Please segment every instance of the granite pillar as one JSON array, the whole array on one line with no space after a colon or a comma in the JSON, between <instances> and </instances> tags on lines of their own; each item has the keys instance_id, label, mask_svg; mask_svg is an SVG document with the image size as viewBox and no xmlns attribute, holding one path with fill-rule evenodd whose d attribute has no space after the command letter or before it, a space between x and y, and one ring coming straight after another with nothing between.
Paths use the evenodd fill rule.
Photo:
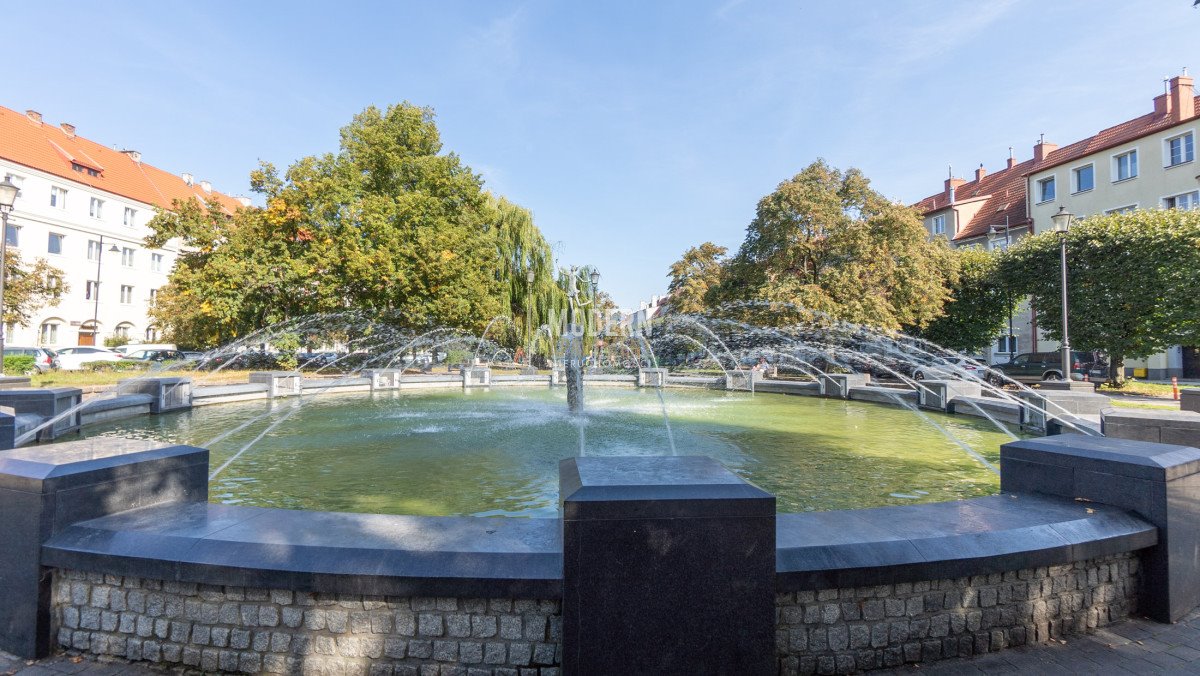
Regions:
<instances>
[{"instance_id":1,"label":"granite pillar","mask_svg":"<svg viewBox=\"0 0 1200 676\"><path fill-rule=\"evenodd\" d=\"M50 441L65 434L79 430L81 423L81 412L66 413L82 402L82 389L72 387L57 387L52 388L0 390L0 406L11 407L18 416L22 414L32 414L41 418L36 424L41 424L50 419L59 418L55 423L38 432L36 441Z\"/></svg>"},{"instance_id":2,"label":"granite pillar","mask_svg":"<svg viewBox=\"0 0 1200 676\"><path fill-rule=\"evenodd\" d=\"M711 458L695 456L667 457L587 457L564 460L560 465L560 495L563 511L563 672L574 676L620 673L686 674L768 674L774 672L775 498L731 473Z\"/></svg>"},{"instance_id":3,"label":"granite pillar","mask_svg":"<svg viewBox=\"0 0 1200 676\"><path fill-rule=\"evenodd\" d=\"M150 412L156 414L180 410L186 410L192 408L192 379L188 377L140 377L121 381L118 385L118 394L147 394L153 397L150 406Z\"/></svg>"},{"instance_id":4,"label":"granite pillar","mask_svg":"<svg viewBox=\"0 0 1200 676\"><path fill-rule=\"evenodd\" d=\"M977 398L982 395L982 386L980 382L961 380L925 380L918 383L917 391L920 407L946 412L950 405L951 400L958 397L970 397Z\"/></svg>"},{"instance_id":5,"label":"granite pillar","mask_svg":"<svg viewBox=\"0 0 1200 676\"><path fill-rule=\"evenodd\" d=\"M1001 488L1002 492L1039 493L1107 504L1131 511L1158 527L1158 544L1144 552L1139 611L1157 621L1173 623L1200 604L1200 448L1073 434L1010 442L1001 447Z\"/></svg>"},{"instance_id":6,"label":"granite pillar","mask_svg":"<svg viewBox=\"0 0 1200 676\"><path fill-rule=\"evenodd\" d=\"M850 388L866 386L870 381L869 374L827 374L823 373L818 375L818 382L820 383L822 396L846 399L850 399Z\"/></svg>"},{"instance_id":7,"label":"granite pillar","mask_svg":"<svg viewBox=\"0 0 1200 676\"><path fill-rule=\"evenodd\" d=\"M249 383L259 383L268 385L268 398L275 398L302 395L302 373L295 371L269 371L267 372L252 372L249 376Z\"/></svg>"},{"instance_id":8,"label":"granite pillar","mask_svg":"<svg viewBox=\"0 0 1200 676\"><path fill-rule=\"evenodd\" d=\"M127 510L166 502L207 500L208 451L188 446L163 446L161 442L112 438L97 438L11 450L0 454L0 523L5 524L3 544L0 548L0 649L28 659L46 656L51 648L50 575L40 564L42 542L74 523Z\"/></svg>"},{"instance_id":9,"label":"granite pillar","mask_svg":"<svg viewBox=\"0 0 1200 676\"><path fill-rule=\"evenodd\" d=\"M660 388L665 387L668 369L663 368L647 368L638 370L637 381L638 387L647 387Z\"/></svg>"}]
</instances>

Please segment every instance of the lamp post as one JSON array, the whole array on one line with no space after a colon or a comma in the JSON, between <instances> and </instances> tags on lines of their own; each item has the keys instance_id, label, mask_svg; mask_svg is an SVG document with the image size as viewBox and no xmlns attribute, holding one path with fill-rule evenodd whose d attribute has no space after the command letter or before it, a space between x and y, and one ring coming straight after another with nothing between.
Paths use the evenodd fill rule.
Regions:
<instances>
[{"instance_id":1,"label":"lamp post","mask_svg":"<svg viewBox=\"0 0 1200 676\"><path fill-rule=\"evenodd\" d=\"M1005 350L1008 354L1010 360L1015 357L1016 349L1014 344L1015 340L1013 321L1013 305L1011 295L1011 288L1006 288L1006 296L1008 300L1008 333L1006 337ZM1011 233L1009 216L1006 216L1006 221L1003 227L1005 248L1005 252L1011 245ZM991 226L994 234L1000 229L999 225ZM993 242L993 249L998 241L997 237Z\"/></svg>"},{"instance_id":2,"label":"lamp post","mask_svg":"<svg viewBox=\"0 0 1200 676\"><path fill-rule=\"evenodd\" d=\"M5 333L6 323L4 319L4 287L6 276L6 257L8 216L13 209L19 189L7 176L0 184L0 230L3 238L0 242L0 375L2 375L5 343L6 338Z\"/></svg>"},{"instance_id":3,"label":"lamp post","mask_svg":"<svg viewBox=\"0 0 1200 676\"><path fill-rule=\"evenodd\" d=\"M533 286L535 279L535 272L531 266L527 271L526 278L527 283L526 290L527 322L526 320L526 338L529 342L529 352L526 356L529 366L532 366L532 355L533 349L532 340L534 329L532 326L533 316L533 310L532 306L533 302L532 294Z\"/></svg>"},{"instance_id":4,"label":"lamp post","mask_svg":"<svg viewBox=\"0 0 1200 676\"><path fill-rule=\"evenodd\" d=\"M101 235L97 249L97 263L96 278L93 290L94 310L92 330L93 330L93 346L97 345L99 335L98 318L99 294L101 273L101 267L104 250L103 245L105 236ZM114 243L109 252L119 252L120 250Z\"/></svg>"},{"instance_id":5,"label":"lamp post","mask_svg":"<svg viewBox=\"0 0 1200 676\"><path fill-rule=\"evenodd\" d=\"M1059 234L1060 242L1062 306L1062 367L1064 380L1071 381L1071 352L1068 328L1068 297L1067 274L1067 233L1075 215L1066 211L1065 207L1061 206L1052 219L1054 230Z\"/></svg>"}]
</instances>

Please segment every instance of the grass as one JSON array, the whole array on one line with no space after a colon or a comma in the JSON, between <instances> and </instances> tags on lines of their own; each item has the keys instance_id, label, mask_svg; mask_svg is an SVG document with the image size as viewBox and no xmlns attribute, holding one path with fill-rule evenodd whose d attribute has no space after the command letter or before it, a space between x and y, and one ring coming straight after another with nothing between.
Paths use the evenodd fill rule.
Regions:
<instances>
[{"instance_id":1,"label":"grass","mask_svg":"<svg viewBox=\"0 0 1200 676\"><path fill-rule=\"evenodd\" d=\"M1099 387L1099 392L1107 394L1144 396L1171 399L1172 395L1172 386L1167 384L1144 382L1130 379L1126 381L1122 388L1114 388L1106 382Z\"/></svg>"},{"instance_id":2,"label":"grass","mask_svg":"<svg viewBox=\"0 0 1200 676\"><path fill-rule=\"evenodd\" d=\"M1145 402L1131 401L1124 401L1119 398L1111 398L1110 403L1115 407L1120 408L1143 409L1162 410L1175 411L1179 410L1179 406L1172 404L1162 404Z\"/></svg>"},{"instance_id":3,"label":"grass","mask_svg":"<svg viewBox=\"0 0 1200 676\"><path fill-rule=\"evenodd\" d=\"M43 387L85 387L113 385L120 381L144 375L146 371L109 372L75 371L63 371L59 370L31 376L31 386L36 388ZM224 370L215 373L202 372L164 371L161 376L190 376L196 385L206 385L244 383L248 381L249 370Z\"/></svg>"}]
</instances>

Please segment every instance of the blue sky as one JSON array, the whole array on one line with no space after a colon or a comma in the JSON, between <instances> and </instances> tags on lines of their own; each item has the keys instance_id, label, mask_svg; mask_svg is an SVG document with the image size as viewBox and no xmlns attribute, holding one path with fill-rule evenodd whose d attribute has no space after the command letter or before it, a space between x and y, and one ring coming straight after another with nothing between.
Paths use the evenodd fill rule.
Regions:
<instances>
[{"instance_id":1,"label":"blue sky","mask_svg":"<svg viewBox=\"0 0 1200 676\"><path fill-rule=\"evenodd\" d=\"M1010 145L1025 160L1040 133L1062 145L1149 110L1163 78L1191 65L1200 72L1200 13L1189 0L998 0L974 2L847 0L838 2L668 1L547 2L147 2L61 3L44 1L6 3L4 29L5 76L0 105L41 111L49 122L73 122L82 136L142 152L145 161L176 173L189 172L232 194L248 193L248 173L262 158L283 167L301 156L337 149L337 131L365 106L407 101L435 108L445 147L459 154L494 190L529 208L565 264L594 264L603 272L602 285L627 307L666 289L666 269L687 247L709 239L736 250L758 199L818 157L864 170L879 191L897 200L914 201L940 189L949 164L966 177L982 162L992 171L1002 167Z\"/></svg>"}]
</instances>

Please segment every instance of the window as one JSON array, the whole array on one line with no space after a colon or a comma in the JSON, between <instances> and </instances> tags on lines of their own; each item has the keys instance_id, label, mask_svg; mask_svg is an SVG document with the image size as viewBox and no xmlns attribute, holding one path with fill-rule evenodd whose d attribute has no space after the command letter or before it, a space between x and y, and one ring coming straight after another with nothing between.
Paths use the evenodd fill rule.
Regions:
<instances>
[{"instance_id":1,"label":"window","mask_svg":"<svg viewBox=\"0 0 1200 676\"><path fill-rule=\"evenodd\" d=\"M50 206L62 209L66 209L67 190L59 187L51 187Z\"/></svg>"},{"instance_id":2,"label":"window","mask_svg":"<svg viewBox=\"0 0 1200 676\"><path fill-rule=\"evenodd\" d=\"M933 222L933 235L940 235L945 234L945 224L946 220L945 215L939 215L934 217Z\"/></svg>"},{"instance_id":3,"label":"window","mask_svg":"<svg viewBox=\"0 0 1200 676\"><path fill-rule=\"evenodd\" d=\"M1007 335L1005 336L1000 336L997 341L997 347L995 351L999 353L1011 354L1016 352L1016 336Z\"/></svg>"},{"instance_id":4,"label":"window","mask_svg":"<svg viewBox=\"0 0 1200 676\"><path fill-rule=\"evenodd\" d=\"M1171 209L1187 210L1200 208L1200 191L1192 191L1190 192L1164 198L1164 208Z\"/></svg>"},{"instance_id":5,"label":"window","mask_svg":"<svg viewBox=\"0 0 1200 676\"><path fill-rule=\"evenodd\" d=\"M1178 136L1165 140L1165 157L1166 161L1165 166L1170 167L1194 161L1194 138L1192 132L1187 132Z\"/></svg>"},{"instance_id":6,"label":"window","mask_svg":"<svg viewBox=\"0 0 1200 676\"><path fill-rule=\"evenodd\" d=\"M1137 204L1133 204L1106 210L1105 215L1121 214L1133 212L1137 209Z\"/></svg>"},{"instance_id":7,"label":"window","mask_svg":"<svg viewBox=\"0 0 1200 676\"><path fill-rule=\"evenodd\" d=\"M61 289L63 285L61 277L52 273L47 275L46 282L47 289Z\"/></svg>"},{"instance_id":8,"label":"window","mask_svg":"<svg viewBox=\"0 0 1200 676\"><path fill-rule=\"evenodd\" d=\"M89 204L89 215L96 220L102 218L102 210L104 201L98 198L92 197Z\"/></svg>"},{"instance_id":9,"label":"window","mask_svg":"<svg viewBox=\"0 0 1200 676\"><path fill-rule=\"evenodd\" d=\"M90 261L97 261L100 259L101 243L95 240L88 240L87 259Z\"/></svg>"},{"instance_id":10,"label":"window","mask_svg":"<svg viewBox=\"0 0 1200 676\"><path fill-rule=\"evenodd\" d=\"M116 327L114 331L114 336L121 339L128 340L130 336L130 331L131 325L127 324L121 324Z\"/></svg>"},{"instance_id":11,"label":"window","mask_svg":"<svg viewBox=\"0 0 1200 676\"><path fill-rule=\"evenodd\" d=\"M134 263L134 249L126 247L123 247L121 251L122 256L121 261L122 266L127 267L133 267Z\"/></svg>"},{"instance_id":12,"label":"window","mask_svg":"<svg viewBox=\"0 0 1200 676\"><path fill-rule=\"evenodd\" d=\"M8 247L19 247L19 238L20 226L8 224L5 233L5 241Z\"/></svg>"},{"instance_id":13,"label":"window","mask_svg":"<svg viewBox=\"0 0 1200 676\"><path fill-rule=\"evenodd\" d=\"M1094 189L1094 164L1090 164L1074 169L1072 173L1073 177L1074 189L1076 193L1089 191Z\"/></svg>"},{"instance_id":14,"label":"window","mask_svg":"<svg viewBox=\"0 0 1200 676\"><path fill-rule=\"evenodd\" d=\"M155 272L162 272L163 255L155 253L151 255L151 270Z\"/></svg>"},{"instance_id":15,"label":"window","mask_svg":"<svg viewBox=\"0 0 1200 676\"><path fill-rule=\"evenodd\" d=\"M148 342L156 342L159 336L158 333L158 328L151 326L146 329L144 333L145 339Z\"/></svg>"},{"instance_id":16,"label":"window","mask_svg":"<svg viewBox=\"0 0 1200 676\"><path fill-rule=\"evenodd\" d=\"M39 343L42 345L56 345L58 336L58 323L47 322L40 325L39 336Z\"/></svg>"},{"instance_id":17,"label":"window","mask_svg":"<svg viewBox=\"0 0 1200 676\"><path fill-rule=\"evenodd\" d=\"M1055 183L1055 177L1052 176L1038 181L1037 182L1038 189L1037 194L1039 203L1051 201L1056 198Z\"/></svg>"},{"instance_id":18,"label":"window","mask_svg":"<svg viewBox=\"0 0 1200 676\"><path fill-rule=\"evenodd\" d=\"M133 286L122 285L120 289L120 302L123 304L128 304L132 303L133 293Z\"/></svg>"},{"instance_id":19,"label":"window","mask_svg":"<svg viewBox=\"0 0 1200 676\"><path fill-rule=\"evenodd\" d=\"M136 210L132 208L126 207L124 210L123 224L128 227L133 227L136 222Z\"/></svg>"},{"instance_id":20,"label":"window","mask_svg":"<svg viewBox=\"0 0 1200 676\"><path fill-rule=\"evenodd\" d=\"M72 167L74 171L81 173L86 173L90 176L97 177L99 176L99 171L95 169L76 163L72 163Z\"/></svg>"},{"instance_id":21,"label":"window","mask_svg":"<svg viewBox=\"0 0 1200 676\"><path fill-rule=\"evenodd\" d=\"M87 280L85 287L85 300L98 300L98 282L94 280Z\"/></svg>"},{"instance_id":22,"label":"window","mask_svg":"<svg viewBox=\"0 0 1200 676\"><path fill-rule=\"evenodd\" d=\"M62 249L64 236L61 234L50 232L48 238L48 245L47 252L51 254L62 254Z\"/></svg>"},{"instance_id":23,"label":"window","mask_svg":"<svg viewBox=\"0 0 1200 676\"><path fill-rule=\"evenodd\" d=\"M1137 150L1135 149L1124 153L1114 156L1113 161L1113 181L1116 182L1135 178L1138 174L1138 163Z\"/></svg>"},{"instance_id":24,"label":"window","mask_svg":"<svg viewBox=\"0 0 1200 676\"><path fill-rule=\"evenodd\" d=\"M157 289L151 289L149 292L149 301L152 305L157 301Z\"/></svg>"}]
</instances>

